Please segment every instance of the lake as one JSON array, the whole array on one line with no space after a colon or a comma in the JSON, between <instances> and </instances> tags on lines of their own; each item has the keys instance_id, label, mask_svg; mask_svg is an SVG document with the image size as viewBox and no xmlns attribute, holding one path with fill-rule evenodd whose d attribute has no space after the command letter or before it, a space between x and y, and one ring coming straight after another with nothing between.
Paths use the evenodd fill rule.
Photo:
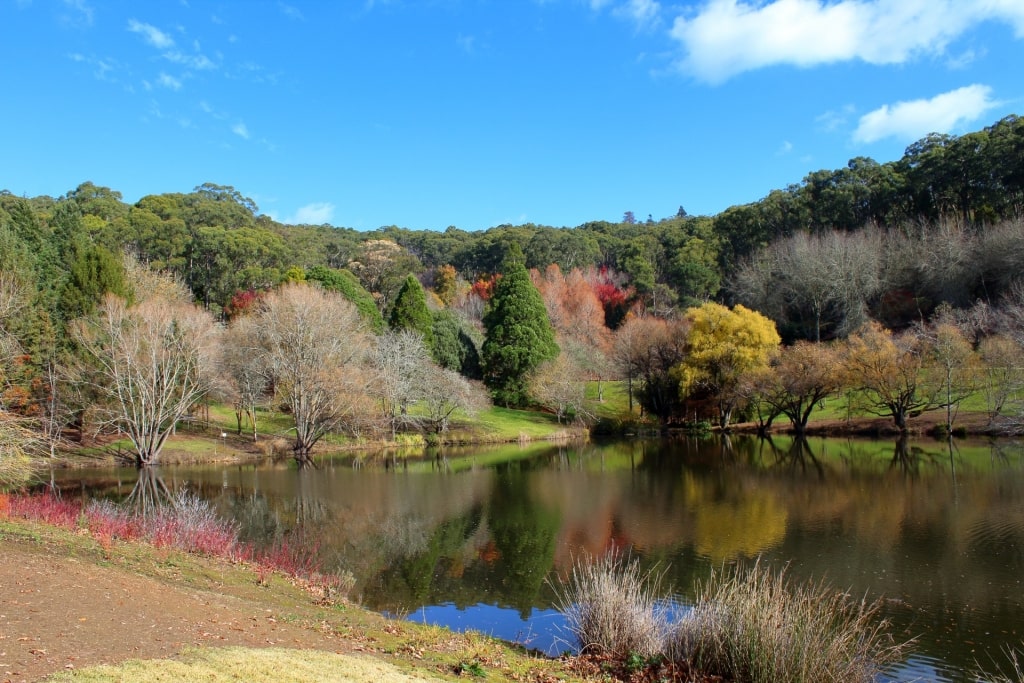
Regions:
<instances>
[{"instance_id":1,"label":"lake","mask_svg":"<svg viewBox=\"0 0 1024 683\"><path fill-rule=\"evenodd\" d=\"M186 486L239 524L243 538L265 543L283 539L315 547L326 568L345 569L357 578L353 597L368 608L411 619L482 631L555 654L573 646L555 609L551 584L569 573L575 558L618 547L661 574L684 603L695 581L706 578L710 569L758 558L798 579L823 579L857 597L884 598L884 611L901 636L917 638L913 656L890 674L892 680L969 681L969 669L1006 666L1005 648L1024 644L1024 448L1017 442L877 441L735 437L714 437L562 445L538 444L447 450L421 457L399 458L390 455L323 457L317 469L299 471L290 463L166 467L158 473L171 490ZM59 470L54 477L65 494L124 499L137 477L132 469Z\"/></svg>"}]
</instances>

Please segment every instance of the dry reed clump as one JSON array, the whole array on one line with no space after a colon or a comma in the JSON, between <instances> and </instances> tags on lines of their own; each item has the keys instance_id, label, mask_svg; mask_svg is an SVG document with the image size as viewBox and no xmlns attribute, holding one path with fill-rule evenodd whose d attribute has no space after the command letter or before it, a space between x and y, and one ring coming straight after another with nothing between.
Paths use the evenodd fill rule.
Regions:
<instances>
[{"instance_id":1,"label":"dry reed clump","mask_svg":"<svg viewBox=\"0 0 1024 683\"><path fill-rule=\"evenodd\" d=\"M785 570L775 572L757 563L750 568L716 572L704 583L698 585L695 604L691 612L675 626L668 643L669 657L688 660L699 671L739 682L760 683L810 682L815 681L874 682L885 667L898 661L905 655L907 643L897 643L890 634L888 621L879 617L881 602L856 601L822 583L794 584L786 579Z\"/></svg>"},{"instance_id":2,"label":"dry reed clump","mask_svg":"<svg viewBox=\"0 0 1024 683\"><path fill-rule=\"evenodd\" d=\"M787 579L785 571L773 571L756 563L751 568L714 572L707 581L698 584L694 606L672 624L668 616L671 612L658 597L660 577L640 571L639 563L614 552L597 559L587 558L575 564L571 581L559 588L559 606L584 655L599 655L623 662L644 661L665 664L698 680L713 677L739 683L816 683L827 680L848 683L874 683L885 668L905 656L908 643L897 643L890 633L888 622L879 615L881 602L858 601L821 583L794 584ZM1007 683L1024 683L1009 678Z\"/></svg>"},{"instance_id":3,"label":"dry reed clump","mask_svg":"<svg viewBox=\"0 0 1024 683\"><path fill-rule=\"evenodd\" d=\"M616 550L597 558L587 557L575 563L570 582L556 587L558 608L565 616L568 627L578 642L581 652L623 658L635 654L647 658L661 653L666 626L666 621L662 611L657 609L660 576L642 572L637 561L629 559Z\"/></svg>"}]
</instances>

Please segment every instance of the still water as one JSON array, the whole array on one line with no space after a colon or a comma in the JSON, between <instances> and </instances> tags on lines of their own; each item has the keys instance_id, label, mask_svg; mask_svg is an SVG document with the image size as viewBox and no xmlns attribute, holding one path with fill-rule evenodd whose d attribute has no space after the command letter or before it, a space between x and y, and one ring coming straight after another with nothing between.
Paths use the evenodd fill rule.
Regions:
<instances>
[{"instance_id":1,"label":"still water","mask_svg":"<svg viewBox=\"0 0 1024 683\"><path fill-rule=\"evenodd\" d=\"M355 597L368 608L460 629L471 628L554 653L572 646L554 607L553 583L570 572L574 558L619 547L661 573L681 601L712 568L759 557L798 579L823 579L857 597L881 598L900 636L917 638L912 658L890 674L892 680L968 681L968 670L1006 668L1005 647L1024 648L1024 448L1018 443L881 442L813 439L808 442L716 437L704 440L635 441L573 446L531 445L467 451L449 450L420 458L396 459L389 455L325 458L317 469L298 471L291 463L163 468L159 474L171 490L186 485L239 524L243 537L265 543L281 539L314 541L326 567L348 570L357 578ZM58 471L56 480L66 494L124 498L135 484L134 470Z\"/></svg>"}]
</instances>

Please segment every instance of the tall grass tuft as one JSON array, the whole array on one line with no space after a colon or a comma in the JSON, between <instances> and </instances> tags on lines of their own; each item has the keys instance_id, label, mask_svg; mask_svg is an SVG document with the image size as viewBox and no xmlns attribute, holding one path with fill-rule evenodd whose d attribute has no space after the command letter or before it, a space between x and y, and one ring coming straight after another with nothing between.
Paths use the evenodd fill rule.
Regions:
<instances>
[{"instance_id":1,"label":"tall grass tuft","mask_svg":"<svg viewBox=\"0 0 1024 683\"><path fill-rule=\"evenodd\" d=\"M660 576L641 570L638 562L614 550L598 558L587 557L575 563L570 581L555 588L557 596L557 607L565 616L568 628L578 642L581 652L620 658L636 655L648 658L661 653L666 626L666 620L663 611L658 609L658 596Z\"/></svg>"},{"instance_id":2,"label":"tall grass tuft","mask_svg":"<svg viewBox=\"0 0 1024 683\"><path fill-rule=\"evenodd\" d=\"M695 604L691 612L675 626L668 645L669 655L676 660L685 659L703 673L720 676L742 683L792 683L817 681L874 682L885 667L900 660L905 654L906 644L897 643L890 634L887 621L879 617L880 602L858 601L821 583L794 584L787 579L784 571L773 571L756 562L752 567L714 572L706 582L698 584Z\"/></svg>"},{"instance_id":3,"label":"tall grass tuft","mask_svg":"<svg viewBox=\"0 0 1024 683\"><path fill-rule=\"evenodd\" d=\"M993 683L1024 683L1024 644L1023 642L1020 650L1010 647L1005 650L1012 670L1008 672L1001 668L997 672L992 678L981 672L980 667L972 675L972 679L983 680L989 680Z\"/></svg>"}]
</instances>

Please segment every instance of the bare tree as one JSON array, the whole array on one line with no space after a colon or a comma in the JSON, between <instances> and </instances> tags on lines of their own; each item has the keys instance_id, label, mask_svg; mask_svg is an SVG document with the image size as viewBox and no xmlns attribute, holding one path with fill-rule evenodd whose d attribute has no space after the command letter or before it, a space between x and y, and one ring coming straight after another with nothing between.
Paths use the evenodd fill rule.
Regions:
<instances>
[{"instance_id":1,"label":"bare tree","mask_svg":"<svg viewBox=\"0 0 1024 683\"><path fill-rule=\"evenodd\" d=\"M365 362L370 346L364 323L356 308L340 295L299 283L288 283L265 297L256 316L256 325L262 362L273 382L275 390L288 407L295 424L294 458L301 464L309 464L312 449L326 434L342 425L345 420L354 416L365 390L368 375Z\"/></svg>"},{"instance_id":2,"label":"bare tree","mask_svg":"<svg viewBox=\"0 0 1024 683\"><path fill-rule=\"evenodd\" d=\"M393 439L400 427L410 422L408 408L423 396L433 364L420 334L408 329L395 331L391 329L377 338L371 357L376 376L371 392L379 399L383 415L390 425Z\"/></svg>"},{"instance_id":3,"label":"bare tree","mask_svg":"<svg viewBox=\"0 0 1024 683\"><path fill-rule=\"evenodd\" d=\"M543 405L555 411L558 423L572 415L578 421L585 422L593 416L587 408L586 393L586 383L583 379L583 372L571 355L563 353L554 359L543 364L535 371L530 383L530 394Z\"/></svg>"},{"instance_id":4,"label":"bare tree","mask_svg":"<svg viewBox=\"0 0 1024 683\"><path fill-rule=\"evenodd\" d=\"M1019 397L1024 386L1024 370L1020 366L1020 360L1024 355L1024 349L1012 338L1002 335L994 335L983 339L978 349L982 360L982 387L989 415L989 424L993 423L1015 402L1019 407L1020 401L1014 399Z\"/></svg>"},{"instance_id":5,"label":"bare tree","mask_svg":"<svg viewBox=\"0 0 1024 683\"><path fill-rule=\"evenodd\" d=\"M490 405L486 390L479 384L471 382L457 372L431 365L427 383L424 387L421 402L424 409L427 428L431 433L442 434L448 430L452 416L459 410L471 416Z\"/></svg>"},{"instance_id":6,"label":"bare tree","mask_svg":"<svg viewBox=\"0 0 1024 683\"><path fill-rule=\"evenodd\" d=\"M257 322L252 316L244 315L234 319L226 331L221 362L229 384L228 396L233 404L236 416L237 434L241 435L243 418L248 418L252 429L253 442L257 440L257 423L256 410L264 400L270 387L270 376L264 364L258 343Z\"/></svg>"},{"instance_id":7,"label":"bare tree","mask_svg":"<svg viewBox=\"0 0 1024 683\"><path fill-rule=\"evenodd\" d=\"M208 313L165 292L157 292L133 306L127 306L124 300L108 294L95 315L78 321L72 327L74 337L90 361L79 376L100 399L99 413L131 439L137 467L156 465L165 442L178 421L207 393L212 380L220 330ZM178 292L173 286L167 291Z\"/></svg>"}]
</instances>

